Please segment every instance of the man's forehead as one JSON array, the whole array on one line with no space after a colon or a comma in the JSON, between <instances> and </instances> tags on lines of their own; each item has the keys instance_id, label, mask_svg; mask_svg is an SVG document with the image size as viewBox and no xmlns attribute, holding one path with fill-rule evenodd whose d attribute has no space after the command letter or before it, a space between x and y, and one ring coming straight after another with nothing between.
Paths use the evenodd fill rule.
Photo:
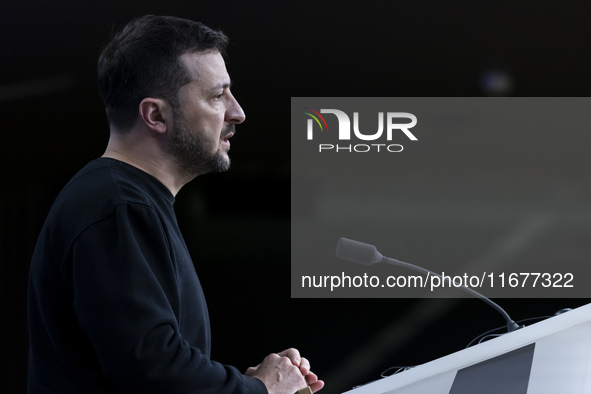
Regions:
<instances>
[{"instance_id":1,"label":"man's forehead","mask_svg":"<svg viewBox=\"0 0 591 394\"><path fill-rule=\"evenodd\" d=\"M180 56L180 60L185 66L192 80L201 80L205 79L210 80L215 83L229 84L230 81L223 57L217 50L207 50L209 51L189 52Z\"/></svg>"}]
</instances>

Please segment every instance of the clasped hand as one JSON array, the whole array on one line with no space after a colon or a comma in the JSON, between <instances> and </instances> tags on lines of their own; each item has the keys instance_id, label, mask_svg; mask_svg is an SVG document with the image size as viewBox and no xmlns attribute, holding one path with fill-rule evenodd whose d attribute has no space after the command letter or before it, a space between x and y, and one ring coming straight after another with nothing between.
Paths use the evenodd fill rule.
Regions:
<instances>
[{"instance_id":1,"label":"clasped hand","mask_svg":"<svg viewBox=\"0 0 591 394\"><path fill-rule=\"evenodd\" d=\"M279 353L274 353L267 356L258 366L248 368L245 374L259 379L266 385L269 394L292 394L308 385L314 393L324 387L324 382L317 377L310 369L310 362L305 358L301 357L298 350L291 348Z\"/></svg>"}]
</instances>

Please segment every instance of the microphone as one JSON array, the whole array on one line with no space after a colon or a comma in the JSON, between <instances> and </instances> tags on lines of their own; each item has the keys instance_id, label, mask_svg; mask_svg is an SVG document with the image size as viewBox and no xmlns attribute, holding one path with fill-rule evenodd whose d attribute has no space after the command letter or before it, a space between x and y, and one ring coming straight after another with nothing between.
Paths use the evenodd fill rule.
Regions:
<instances>
[{"instance_id":1,"label":"microphone","mask_svg":"<svg viewBox=\"0 0 591 394\"><path fill-rule=\"evenodd\" d=\"M369 266L376 263L386 263L410 269L421 273L438 277L442 279L447 279L447 282L451 282L449 277L444 278L440 275L427 269L408 263L384 256L378 252L375 246L345 238L340 238L337 243L336 254L338 258ZM480 299L492 307L500 313L507 322L507 331L511 332L520 328L500 306L485 296L466 286L460 285L459 288L475 297Z\"/></svg>"}]
</instances>

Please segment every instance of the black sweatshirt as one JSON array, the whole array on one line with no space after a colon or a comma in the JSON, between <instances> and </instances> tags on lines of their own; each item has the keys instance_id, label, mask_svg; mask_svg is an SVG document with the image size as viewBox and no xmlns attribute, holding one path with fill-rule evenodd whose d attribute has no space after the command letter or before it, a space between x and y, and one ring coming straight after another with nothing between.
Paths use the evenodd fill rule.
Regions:
<instances>
[{"instance_id":1,"label":"black sweatshirt","mask_svg":"<svg viewBox=\"0 0 591 394\"><path fill-rule=\"evenodd\" d=\"M173 208L174 197L167 188L152 176L132 166L116 160L103 158L91 162L68 183L55 201L39 237L31 264L29 290L29 393L266 393L266 389L260 380L242 375L237 369L210 360L210 328L207 307L200 283L177 223Z\"/></svg>"}]
</instances>

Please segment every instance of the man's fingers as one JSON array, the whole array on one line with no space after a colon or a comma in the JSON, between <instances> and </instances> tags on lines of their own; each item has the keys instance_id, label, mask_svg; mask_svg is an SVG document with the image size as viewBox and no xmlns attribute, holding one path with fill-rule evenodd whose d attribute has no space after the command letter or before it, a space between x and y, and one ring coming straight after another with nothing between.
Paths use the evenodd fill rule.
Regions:
<instances>
[{"instance_id":1,"label":"man's fingers","mask_svg":"<svg viewBox=\"0 0 591 394\"><path fill-rule=\"evenodd\" d=\"M277 354L282 357L287 357L291 360L292 364L299 367L301 362L301 358L300 354L298 350L293 348L290 348L278 353Z\"/></svg>"},{"instance_id":2,"label":"man's fingers","mask_svg":"<svg viewBox=\"0 0 591 394\"><path fill-rule=\"evenodd\" d=\"M254 372L252 376L260 379L265 385L269 393L291 393L295 392L299 389L308 385L298 366L294 365L291 358L296 355L293 351L270 354L265 358L258 368L249 368L248 372Z\"/></svg>"},{"instance_id":3,"label":"man's fingers","mask_svg":"<svg viewBox=\"0 0 591 394\"><path fill-rule=\"evenodd\" d=\"M286 357L290 359L293 365L298 366L301 372L304 376L310 373L310 365L309 361L305 358L301 356L298 350L294 348L290 348L276 354L282 357Z\"/></svg>"},{"instance_id":4,"label":"man's fingers","mask_svg":"<svg viewBox=\"0 0 591 394\"><path fill-rule=\"evenodd\" d=\"M317 380L315 383L311 384L309 384L309 386L314 393L320 390L324 387L324 382L321 380Z\"/></svg>"},{"instance_id":5,"label":"man's fingers","mask_svg":"<svg viewBox=\"0 0 591 394\"><path fill-rule=\"evenodd\" d=\"M304 376L306 380L308 386L311 388L312 392L316 392L320 390L324 387L324 382L318 379L317 375L314 373L310 371L307 375Z\"/></svg>"},{"instance_id":6,"label":"man's fingers","mask_svg":"<svg viewBox=\"0 0 591 394\"><path fill-rule=\"evenodd\" d=\"M309 374L310 372L310 364L308 360L304 357L302 357L301 360L299 367L302 374L303 375L305 376Z\"/></svg>"},{"instance_id":7,"label":"man's fingers","mask_svg":"<svg viewBox=\"0 0 591 394\"><path fill-rule=\"evenodd\" d=\"M246 370L245 375L250 376L254 376L257 370L260 365L260 364L254 367L250 367Z\"/></svg>"},{"instance_id":8,"label":"man's fingers","mask_svg":"<svg viewBox=\"0 0 591 394\"><path fill-rule=\"evenodd\" d=\"M317 375L311 372L310 365L309 361L305 358L301 356L298 350L294 348L290 348L278 353L267 356L272 358L277 357L284 357L290 360L292 365L298 367L298 369L301 374L303 379L312 392L314 393L320 390L324 387L325 383L321 380L318 379Z\"/></svg>"},{"instance_id":9,"label":"man's fingers","mask_svg":"<svg viewBox=\"0 0 591 394\"><path fill-rule=\"evenodd\" d=\"M305 378L308 384L312 384L319 380L318 379L317 375L310 371L306 376L305 374Z\"/></svg>"}]
</instances>

